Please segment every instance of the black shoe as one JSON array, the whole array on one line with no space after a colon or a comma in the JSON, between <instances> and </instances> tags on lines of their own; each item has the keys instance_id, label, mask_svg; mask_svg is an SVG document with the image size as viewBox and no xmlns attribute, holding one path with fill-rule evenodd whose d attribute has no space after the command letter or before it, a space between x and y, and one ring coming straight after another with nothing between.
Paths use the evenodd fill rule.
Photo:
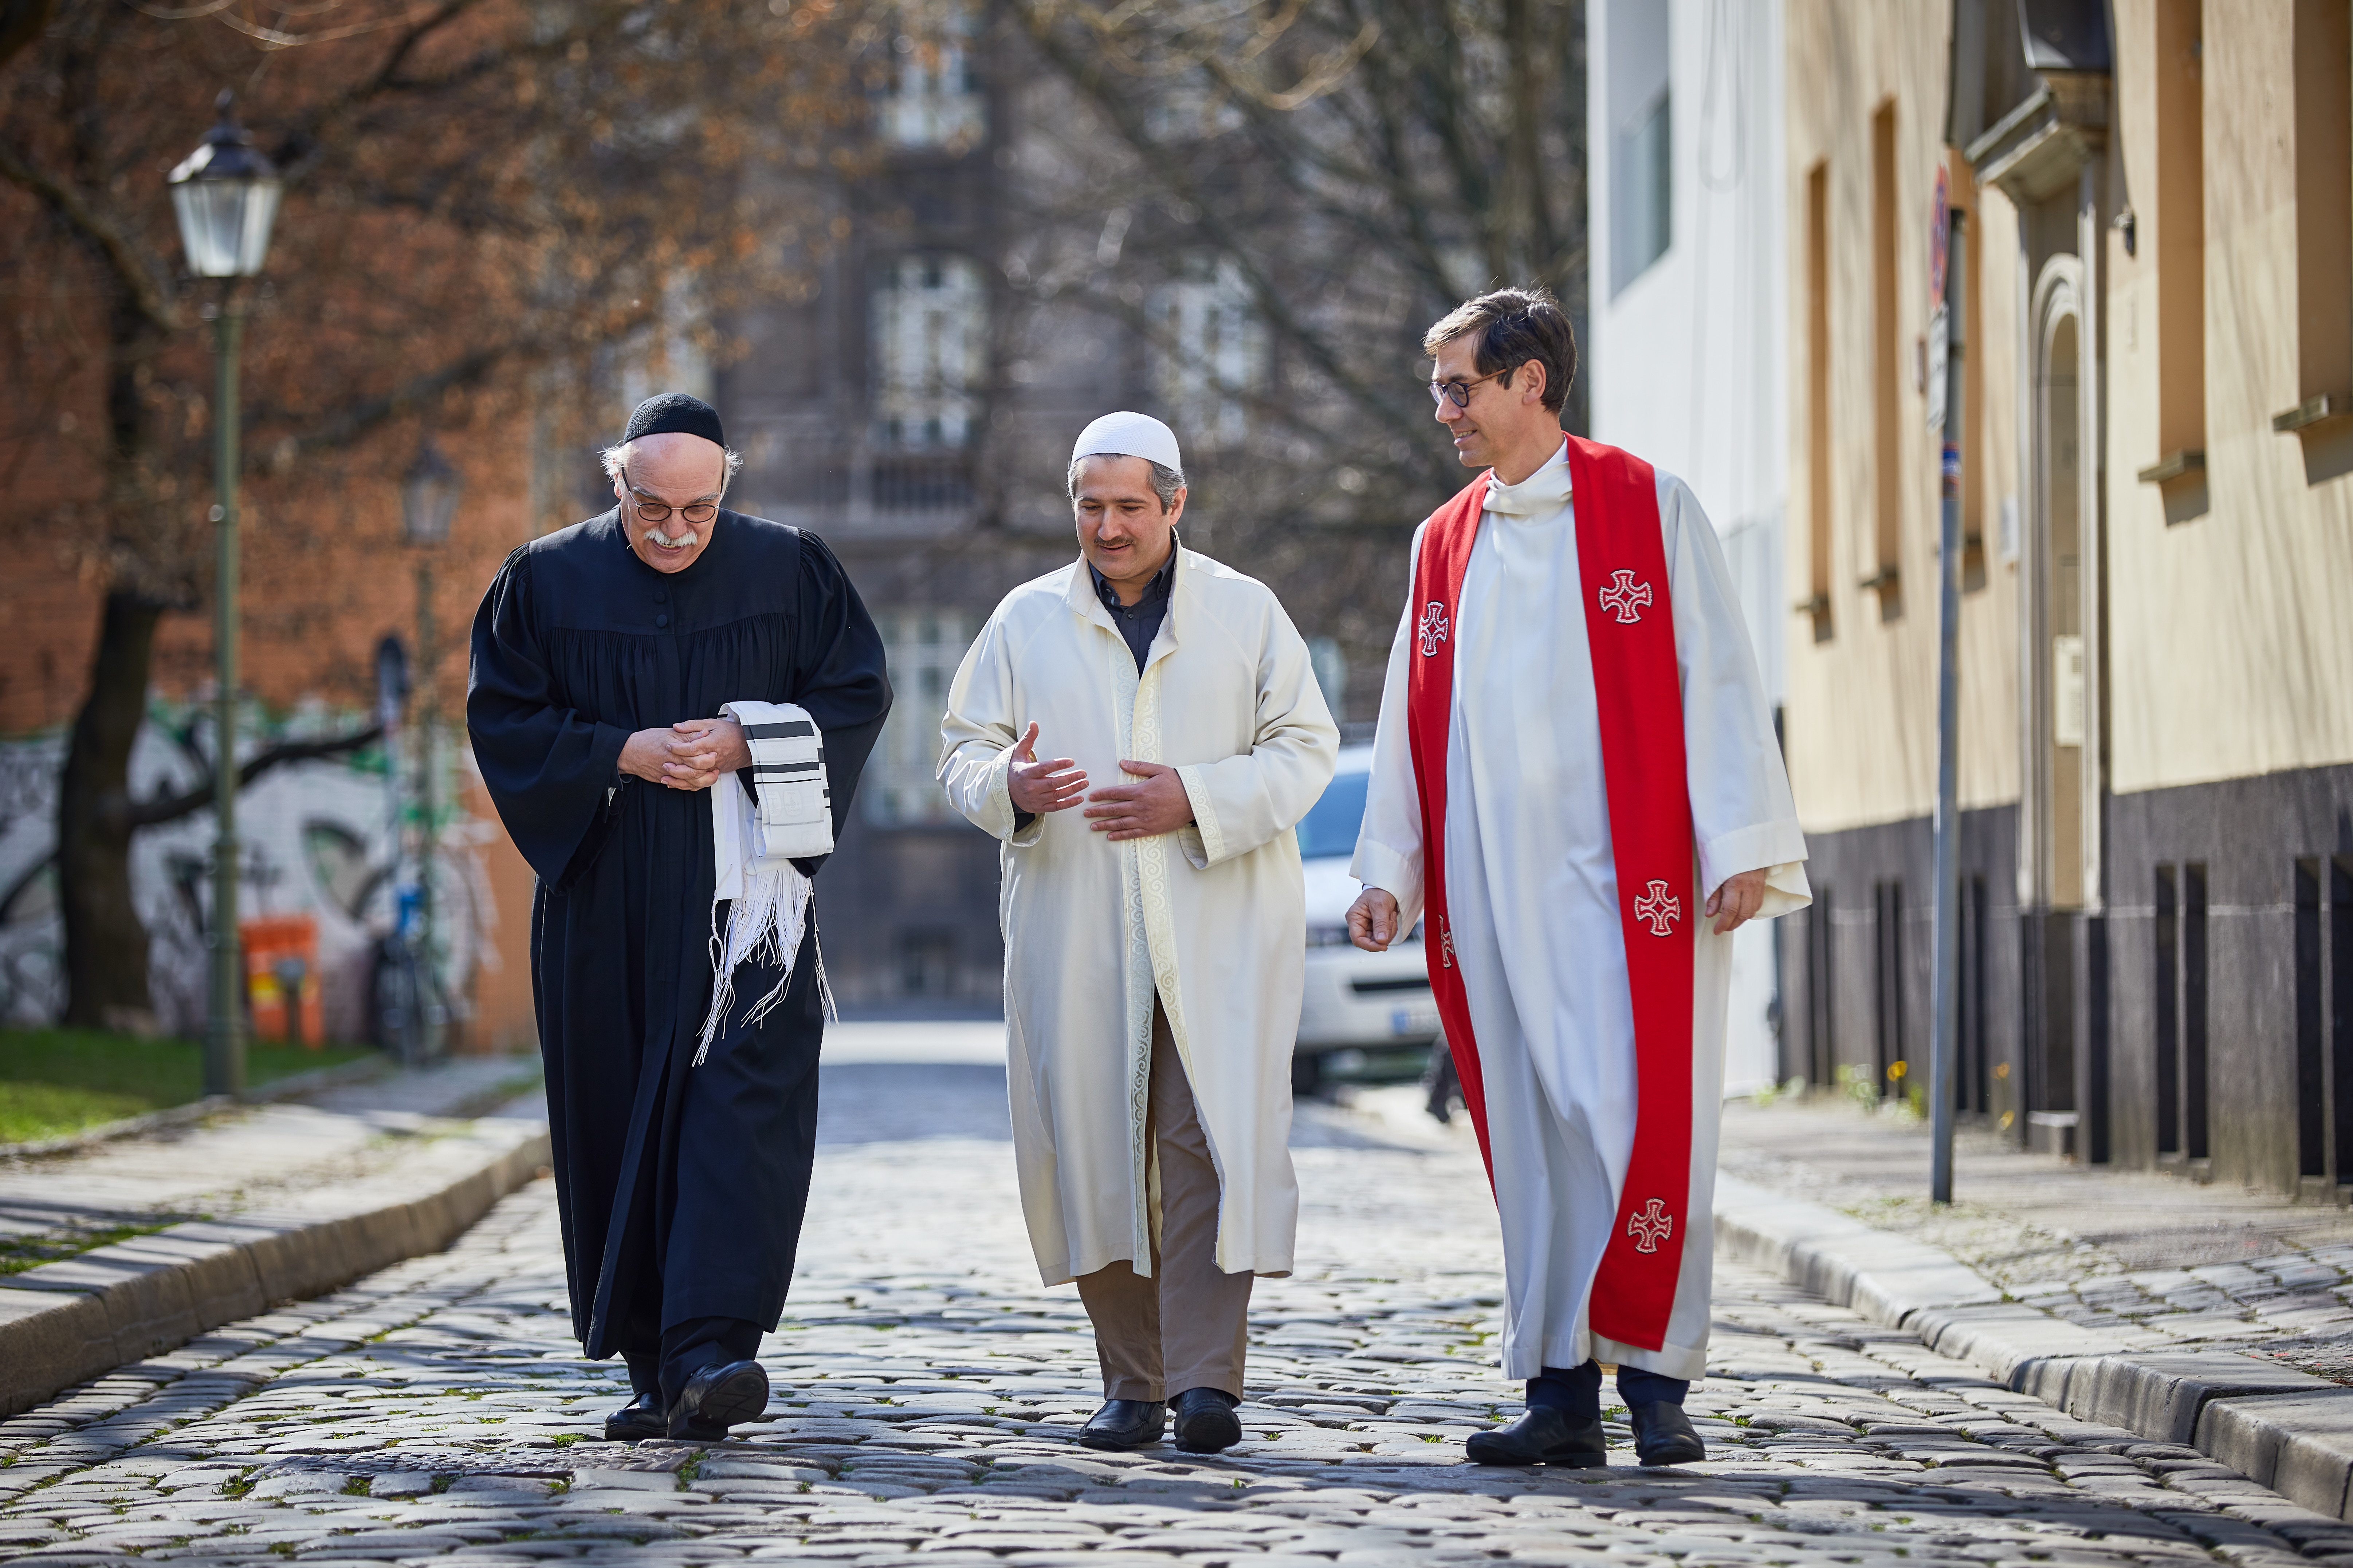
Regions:
<instances>
[{"instance_id":1,"label":"black shoe","mask_svg":"<svg viewBox=\"0 0 2353 1568\"><path fill-rule=\"evenodd\" d=\"M723 1440L730 1426L764 1414L770 1391L765 1370L754 1360L745 1360L708 1365L691 1376L667 1415L667 1436L675 1439L709 1442Z\"/></svg>"},{"instance_id":2,"label":"black shoe","mask_svg":"<svg viewBox=\"0 0 2353 1568\"><path fill-rule=\"evenodd\" d=\"M1130 1449L1156 1444L1162 1437L1166 1417L1166 1405L1161 1401L1113 1399L1107 1401L1083 1426L1078 1438L1080 1445L1097 1449Z\"/></svg>"},{"instance_id":3,"label":"black shoe","mask_svg":"<svg viewBox=\"0 0 2353 1568\"><path fill-rule=\"evenodd\" d=\"M669 1429L666 1416L662 1411L658 1391L638 1392L629 1403L607 1416L605 1422L604 1436L606 1441L629 1443L667 1436Z\"/></svg>"},{"instance_id":4,"label":"black shoe","mask_svg":"<svg viewBox=\"0 0 2353 1568\"><path fill-rule=\"evenodd\" d=\"M1680 1405L1663 1400L1629 1405L1636 1443L1638 1461L1643 1467L1662 1467L1701 1462L1706 1458L1704 1446Z\"/></svg>"},{"instance_id":5,"label":"black shoe","mask_svg":"<svg viewBox=\"0 0 2353 1568\"><path fill-rule=\"evenodd\" d=\"M1213 1453L1221 1451L1241 1439L1242 1430L1235 1411L1240 1400L1221 1390L1204 1386L1188 1389L1178 1394L1172 1405L1173 1426L1178 1449L1191 1453Z\"/></svg>"},{"instance_id":6,"label":"black shoe","mask_svg":"<svg viewBox=\"0 0 2353 1568\"><path fill-rule=\"evenodd\" d=\"M1607 1443L1599 1419L1578 1419L1550 1406L1530 1406L1513 1422L1498 1429L1474 1434L1466 1441L1465 1454L1472 1462L1487 1465L1523 1466L1543 1464L1572 1468L1599 1468L1607 1465Z\"/></svg>"}]
</instances>

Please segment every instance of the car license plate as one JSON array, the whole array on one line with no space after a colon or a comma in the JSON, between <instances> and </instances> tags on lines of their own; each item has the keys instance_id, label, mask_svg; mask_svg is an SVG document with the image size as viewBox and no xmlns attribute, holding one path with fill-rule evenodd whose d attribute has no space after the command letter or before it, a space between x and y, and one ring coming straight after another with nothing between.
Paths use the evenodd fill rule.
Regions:
<instances>
[{"instance_id":1,"label":"car license plate","mask_svg":"<svg viewBox=\"0 0 2353 1568\"><path fill-rule=\"evenodd\" d=\"M1435 1006L1421 1008L1398 1007L1393 1010L1390 1022L1393 1036L1403 1037L1435 1033L1440 1026Z\"/></svg>"}]
</instances>

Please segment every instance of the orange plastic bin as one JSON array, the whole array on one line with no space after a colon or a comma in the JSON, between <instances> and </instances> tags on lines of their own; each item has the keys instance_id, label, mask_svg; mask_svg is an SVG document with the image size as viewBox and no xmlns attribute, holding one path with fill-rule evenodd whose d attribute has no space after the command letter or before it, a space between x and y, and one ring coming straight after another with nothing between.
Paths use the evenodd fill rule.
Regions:
<instances>
[{"instance_id":1,"label":"orange plastic bin","mask_svg":"<svg viewBox=\"0 0 2353 1568\"><path fill-rule=\"evenodd\" d=\"M320 974L316 921L309 914L249 919L239 923L254 1038L295 1041L315 1050L324 1045L324 1014Z\"/></svg>"}]
</instances>

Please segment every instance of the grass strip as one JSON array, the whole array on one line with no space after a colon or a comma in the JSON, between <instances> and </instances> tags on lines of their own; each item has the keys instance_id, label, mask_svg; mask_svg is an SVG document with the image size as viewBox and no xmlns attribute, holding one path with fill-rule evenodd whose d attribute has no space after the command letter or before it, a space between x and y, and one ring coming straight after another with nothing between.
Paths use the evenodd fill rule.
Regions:
<instances>
[{"instance_id":1,"label":"grass strip","mask_svg":"<svg viewBox=\"0 0 2353 1568\"><path fill-rule=\"evenodd\" d=\"M0 1029L0 1144L69 1135L93 1126L192 1101L201 1095L203 1052L199 1043L172 1038L144 1038L87 1029ZM248 1083L257 1087L293 1075L351 1062L375 1054L365 1047L330 1046L315 1048L249 1041L247 1048Z\"/></svg>"}]
</instances>

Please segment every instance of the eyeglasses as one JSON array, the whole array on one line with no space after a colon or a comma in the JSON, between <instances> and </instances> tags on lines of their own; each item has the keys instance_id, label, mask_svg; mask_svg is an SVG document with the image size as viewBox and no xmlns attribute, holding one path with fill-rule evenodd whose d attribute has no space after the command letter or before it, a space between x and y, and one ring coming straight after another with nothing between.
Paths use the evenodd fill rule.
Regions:
<instances>
[{"instance_id":1,"label":"eyeglasses","mask_svg":"<svg viewBox=\"0 0 2353 1568\"><path fill-rule=\"evenodd\" d=\"M699 525L712 521L719 509L715 502L698 501L679 509L659 501L649 501L639 497L629 479L624 465L620 476L625 488L629 491L631 503L639 520L649 524L658 524L668 521L675 510L688 522Z\"/></svg>"},{"instance_id":2,"label":"eyeglasses","mask_svg":"<svg viewBox=\"0 0 2353 1568\"><path fill-rule=\"evenodd\" d=\"M1518 367L1513 366L1468 382L1431 382L1428 384L1434 405L1442 400L1451 400L1459 410L1467 410L1472 391L1484 383L1510 374Z\"/></svg>"}]
</instances>

